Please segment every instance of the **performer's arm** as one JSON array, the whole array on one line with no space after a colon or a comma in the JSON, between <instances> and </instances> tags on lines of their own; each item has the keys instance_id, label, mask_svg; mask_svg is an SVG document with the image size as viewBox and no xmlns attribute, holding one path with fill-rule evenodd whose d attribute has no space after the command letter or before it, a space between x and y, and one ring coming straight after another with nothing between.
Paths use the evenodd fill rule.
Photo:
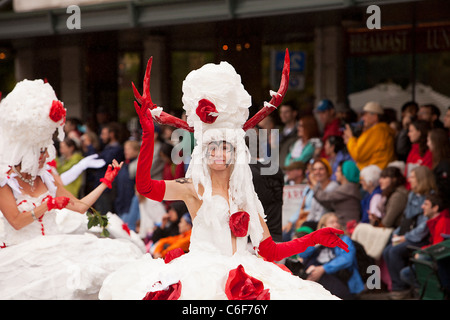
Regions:
<instances>
[{"instance_id":1,"label":"performer's arm","mask_svg":"<svg viewBox=\"0 0 450 320\"><path fill-rule=\"evenodd\" d=\"M263 241L260 242L258 249L258 253L264 258L269 261L279 261L283 259L302 252L306 250L308 247L320 244L329 247L340 247L348 253L347 244L340 239L336 234L344 234L342 230L331 228L323 228L304 236L287 242L279 243L275 243L270 235L266 224L260 216L260 218L264 230L263 237Z\"/></svg>"}]
</instances>

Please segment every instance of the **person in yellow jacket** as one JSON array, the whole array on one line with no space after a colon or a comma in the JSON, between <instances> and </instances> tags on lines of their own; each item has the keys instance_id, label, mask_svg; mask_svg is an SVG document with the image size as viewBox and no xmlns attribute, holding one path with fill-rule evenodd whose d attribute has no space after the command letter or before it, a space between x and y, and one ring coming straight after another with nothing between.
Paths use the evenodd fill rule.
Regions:
<instances>
[{"instance_id":1,"label":"person in yellow jacket","mask_svg":"<svg viewBox=\"0 0 450 320\"><path fill-rule=\"evenodd\" d=\"M185 213L180 220L179 225L179 234L174 236L170 236L165 238L162 238L156 243L152 254L154 258L164 258L167 253L168 252L174 249L181 248L185 252L189 252L190 239L192 227L192 221L189 213Z\"/></svg>"},{"instance_id":2,"label":"person in yellow jacket","mask_svg":"<svg viewBox=\"0 0 450 320\"><path fill-rule=\"evenodd\" d=\"M391 162L395 160L394 145L394 133L388 124L380 121L380 117L384 114L383 108L376 102L369 102L364 106L362 119L364 123L363 132L358 138L354 136L349 125L347 123L344 133L344 138L347 145L348 152L355 162L360 170L369 165L376 165L383 169Z\"/></svg>"}]
</instances>

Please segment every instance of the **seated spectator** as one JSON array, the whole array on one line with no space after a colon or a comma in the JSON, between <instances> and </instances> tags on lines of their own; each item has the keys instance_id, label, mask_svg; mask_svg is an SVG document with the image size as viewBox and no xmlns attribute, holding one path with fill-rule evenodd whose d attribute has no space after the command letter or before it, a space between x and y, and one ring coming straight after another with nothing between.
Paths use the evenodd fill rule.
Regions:
<instances>
[{"instance_id":1,"label":"seated spectator","mask_svg":"<svg viewBox=\"0 0 450 320\"><path fill-rule=\"evenodd\" d=\"M408 192L405 187L405 179L401 171L398 168L389 166L381 171L379 181L379 185L381 190L382 200L379 208L382 215L381 219L373 215L369 214L370 223L375 226L380 226L388 228L395 228L399 226L401 221L402 215L407 203L408 196Z\"/></svg>"},{"instance_id":2,"label":"seated spectator","mask_svg":"<svg viewBox=\"0 0 450 320\"><path fill-rule=\"evenodd\" d=\"M290 165L285 168L285 178L286 184L293 185L298 184L302 184L307 183L306 176L306 164L300 161L295 161L297 162L292 162Z\"/></svg>"},{"instance_id":3,"label":"seated spectator","mask_svg":"<svg viewBox=\"0 0 450 320\"><path fill-rule=\"evenodd\" d=\"M341 238L348 246L349 252L347 253L339 248L330 248L322 246L311 247L298 255L306 269L307 280L315 281L321 284L333 294L343 299L354 299L356 294L358 294L364 290L364 284L358 269L358 264L356 258L356 250L351 239L347 235L342 235ZM325 227L341 228L338 217L333 213L326 213L321 218L318 224L318 229Z\"/></svg>"},{"instance_id":4,"label":"seated spectator","mask_svg":"<svg viewBox=\"0 0 450 320\"><path fill-rule=\"evenodd\" d=\"M405 161L411 149L411 144L410 140L408 136L409 126L412 121L416 120L417 114L419 108L417 103L413 101L409 101L404 104L401 109L401 128L398 133L396 139L396 152L397 158L401 161Z\"/></svg>"},{"instance_id":5,"label":"seated spectator","mask_svg":"<svg viewBox=\"0 0 450 320\"><path fill-rule=\"evenodd\" d=\"M331 136L342 136L342 132L340 129L341 126L340 119L336 117L336 111L334 106L332 102L327 99L322 99L314 110L315 114L316 113L319 120L323 127L322 141L323 143ZM325 154L321 154L321 156L325 156Z\"/></svg>"},{"instance_id":6,"label":"seated spectator","mask_svg":"<svg viewBox=\"0 0 450 320\"><path fill-rule=\"evenodd\" d=\"M56 165L57 171L59 175L67 171L84 158L83 157L75 141L70 138L66 137L63 141L60 142L59 147L60 157L56 158ZM82 175L79 175L76 179L69 184L64 186L68 191L76 197L79 197L79 194L82 183Z\"/></svg>"},{"instance_id":7,"label":"seated spectator","mask_svg":"<svg viewBox=\"0 0 450 320\"><path fill-rule=\"evenodd\" d=\"M314 190L314 198L323 206L332 210L339 219L339 224L342 226L346 226L347 222L351 220L355 220L358 222L360 218L360 209L361 197L359 183L359 170L354 162L350 160L348 160L339 164L336 173L337 182L341 184L330 192L325 191L316 186Z\"/></svg>"},{"instance_id":8,"label":"seated spectator","mask_svg":"<svg viewBox=\"0 0 450 320\"><path fill-rule=\"evenodd\" d=\"M331 167L328 162L325 158L320 158L315 160L311 167L311 171L308 177L309 181L314 194L315 190L320 190L326 192L331 192L336 189L340 185L335 181L330 180L331 172ZM314 197L313 197L308 215L307 216L306 221L313 221L318 222L323 214L331 210L329 208L323 205Z\"/></svg>"},{"instance_id":9,"label":"seated spectator","mask_svg":"<svg viewBox=\"0 0 450 320\"><path fill-rule=\"evenodd\" d=\"M450 143L448 138L448 134L445 129L437 128L439 129L432 129L428 135L427 144L432 154L432 168L436 181L438 192L442 198L444 202L445 207L450 207Z\"/></svg>"},{"instance_id":10,"label":"seated spectator","mask_svg":"<svg viewBox=\"0 0 450 320\"><path fill-rule=\"evenodd\" d=\"M426 223L430 236L429 244L422 247L421 249L425 249L430 246L435 245L445 240L442 235L445 234L450 234L450 212L448 207L444 207L444 203L442 198L435 194L431 194L426 196L425 200L422 205L423 213L428 219ZM413 264L410 269L409 266L402 269L400 274L402 281L409 284L413 288L418 287L415 275L415 267ZM430 257L422 255L417 252L414 256L415 259L425 259L429 261ZM445 271L448 275L449 270Z\"/></svg>"},{"instance_id":11,"label":"seated spectator","mask_svg":"<svg viewBox=\"0 0 450 320\"><path fill-rule=\"evenodd\" d=\"M186 206L183 201L175 201L171 203L167 212L162 218L161 225L157 226L152 235L151 239L153 244L154 244L162 238L176 235L179 233L178 229L178 225L182 216L188 211Z\"/></svg>"},{"instance_id":12,"label":"seated spectator","mask_svg":"<svg viewBox=\"0 0 450 320\"><path fill-rule=\"evenodd\" d=\"M357 165L360 170L365 167L371 164L378 165L382 170L395 158L394 149L394 133L387 123L381 122L381 118L384 113L383 109L377 102L368 102L363 109L362 119L364 123L363 131L359 137L355 137L348 123L344 132L344 141L346 142L348 151L350 155Z\"/></svg>"},{"instance_id":13,"label":"seated spectator","mask_svg":"<svg viewBox=\"0 0 450 320\"><path fill-rule=\"evenodd\" d=\"M429 122L432 128L443 128L443 123L439 120L441 113L439 109L436 105L432 104L426 104L420 106L418 111L417 116L419 120L423 120Z\"/></svg>"},{"instance_id":14,"label":"seated spectator","mask_svg":"<svg viewBox=\"0 0 450 320\"><path fill-rule=\"evenodd\" d=\"M409 246L421 247L428 244L428 239L427 218L423 213L422 205L427 195L436 191L436 186L432 172L427 166L420 166L413 169L408 178L411 188L408 198L407 205L404 212L401 224L393 233L392 242L387 245L383 252L383 258L386 263L392 283L392 290L390 293L390 299L403 299L410 296L411 292L410 286L402 280L400 274L401 270L409 264L410 252Z\"/></svg>"},{"instance_id":15,"label":"seated spectator","mask_svg":"<svg viewBox=\"0 0 450 320\"><path fill-rule=\"evenodd\" d=\"M172 236L162 238L154 245L153 254L152 254L154 258L165 258L166 254L170 251L179 248L181 248L185 253L189 251L190 239L192 227L192 221L189 213L187 211L181 218L178 226L179 234Z\"/></svg>"},{"instance_id":16,"label":"seated spectator","mask_svg":"<svg viewBox=\"0 0 450 320\"><path fill-rule=\"evenodd\" d=\"M319 128L316 120L314 116L310 115L306 115L301 117L298 123L297 130L297 139L290 150L285 159L284 163L284 167L286 167L293 162L300 161L306 163L312 159L316 153L320 152L323 145L319 137L320 135Z\"/></svg>"},{"instance_id":17,"label":"seated spectator","mask_svg":"<svg viewBox=\"0 0 450 320\"><path fill-rule=\"evenodd\" d=\"M336 136L332 135L327 138L324 143L324 148L323 148L325 156L329 162L332 168L332 173L331 180L336 181L335 173L338 165L343 161L347 160L351 160L351 158L347 151L346 146L342 137L340 136Z\"/></svg>"},{"instance_id":18,"label":"seated spectator","mask_svg":"<svg viewBox=\"0 0 450 320\"><path fill-rule=\"evenodd\" d=\"M408 177L411 170L415 167L420 165L424 165L431 168L432 164L432 155L427 145L427 136L431 126L429 122L422 120L417 120L412 122L409 126L408 136L411 142L411 149L408 155L405 165L405 177ZM406 187L409 191L409 185L407 182Z\"/></svg>"},{"instance_id":19,"label":"seated spectator","mask_svg":"<svg viewBox=\"0 0 450 320\"><path fill-rule=\"evenodd\" d=\"M370 223L369 217L370 212L375 215L379 218L381 218L381 214L377 207L377 206L381 200L381 190L379 186L379 180L381 169L376 165L370 165L361 169L360 177L360 181L362 188L366 193L361 201L361 222L366 223Z\"/></svg>"}]
</instances>

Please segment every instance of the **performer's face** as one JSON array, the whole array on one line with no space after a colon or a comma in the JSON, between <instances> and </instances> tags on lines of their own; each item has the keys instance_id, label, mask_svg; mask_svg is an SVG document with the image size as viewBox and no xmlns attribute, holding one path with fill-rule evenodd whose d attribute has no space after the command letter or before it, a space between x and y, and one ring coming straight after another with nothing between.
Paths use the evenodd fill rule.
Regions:
<instances>
[{"instance_id":1,"label":"performer's face","mask_svg":"<svg viewBox=\"0 0 450 320\"><path fill-rule=\"evenodd\" d=\"M225 141L213 141L208 144L206 155L209 167L218 170L222 170L229 167L233 160L234 152L234 147L229 143Z\"/></svg>"}]
</instances>

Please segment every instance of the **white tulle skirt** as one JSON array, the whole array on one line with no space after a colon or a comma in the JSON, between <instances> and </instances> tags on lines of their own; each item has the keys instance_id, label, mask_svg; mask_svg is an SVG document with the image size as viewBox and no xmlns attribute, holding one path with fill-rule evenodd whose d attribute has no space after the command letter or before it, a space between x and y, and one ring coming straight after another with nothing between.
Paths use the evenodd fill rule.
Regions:
<instances>
[{"instance_id":1,"label":"white tulle skirt","mask_svg":"<svg viewBox=\"0 0 450 320\"><path fill-rule=\"evenodd\" d=\"M62 300L71 299L98 299L98 292L106 276L128 263L137 259L142 256L142 251L133 243L124 239L99 238L91 234L81 235L53 235L38 237L16 245L0 249L0 299L34 299L53 300L58 299Z\"/></svg>"},{"instance_id":2,"label":"white tulle skirt","mask_svg":"<svg viewBox=\"0 0 450 320\"><path fill-rule=\"evenodd\" d=\"M143 299L147 292L151 291L154 284L161 282L162 286L180 281L182 288L179 300L212 300L227 299L225 288L229 271L242 265L247 274L263 282L265 289L269 289L271 300L313 299L322 300L334 300L338 298L325 289L319 283L304 280L287 272L274 263L269 262L257 257L249 252L237 253L232 256L227 256L219 254L205 254L201 252L190 252L179 257L166 264L163 259L154 259L148 254L137 261L131 262L108 276L105 280L99 294L99 298L103 300L114 299Z\"/></svg>"}]
</instances>

